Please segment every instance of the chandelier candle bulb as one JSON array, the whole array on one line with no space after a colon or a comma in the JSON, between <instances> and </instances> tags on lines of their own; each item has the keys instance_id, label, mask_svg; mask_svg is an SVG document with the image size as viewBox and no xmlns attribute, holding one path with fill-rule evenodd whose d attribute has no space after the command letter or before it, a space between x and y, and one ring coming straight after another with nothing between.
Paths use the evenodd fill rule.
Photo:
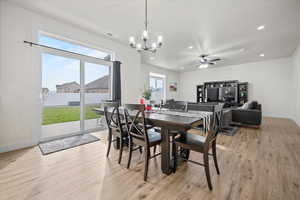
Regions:
<instances>
[{"instance_id":1,"label":"chandelier candle bulb","mask_svg":"<svg viewBox=\"0 0 300 200\"><path fill-rule=\"evenodd\" d=\"M132 35L129 39L130 46L133 47L135 46L135 39Z\"/></svg>"},{"instance_id":2,"label":"chandelier candle bulb","mask_svg":"<svg viewBox=\"0 0 300 200\"><path fill-rule=\"evenodd\" d=\"M137 51L141 51L142 50L142 46L139 42L136 46Z\"/></svg>"},{"instance_id":3,"label":"chandelier candle bulb","mask_svg":"<svg viewBox=\"0 0 300 200\"><path fill-rule=\"evenodd\" d=\"M158 46L161 47L162 45L163 40L163 36L159 35L157 39Z\"/></svg>"},{"instance_id":4,"label":"chandelier candle bulb","mask_svg":"<svg viewBox=\"0 0 300 200\"><path fill-rule=\"evenodd\" d=\"M152 43L152 49L155 50L156 50L157 46L157 44L156 43Z\"/></svg>"},{"instance_id":5,"label":"chandelier candle bulb","mask_svg":"<svg viewBox=\"0 0 300 200\"><path fill-rule=\"evenodd\" d=\"M142 36L142 40L147 41L149 39L148 32L147 30L144 30Z\"/></svg>"}]
</instances>

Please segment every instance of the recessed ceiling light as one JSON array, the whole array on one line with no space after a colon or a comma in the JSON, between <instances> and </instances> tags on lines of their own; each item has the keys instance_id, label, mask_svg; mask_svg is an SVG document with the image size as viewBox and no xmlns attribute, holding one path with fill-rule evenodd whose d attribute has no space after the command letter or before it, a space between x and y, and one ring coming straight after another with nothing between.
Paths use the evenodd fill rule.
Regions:
<instances>
[{"instance_id":1,"label":"recessed ceiling light","mask_svg":"<svg viewBox=\"0 0 300 200\"><path fill-rule=\"evenodd\" d=\"M193 49L193 46L190 46L187 48L192 49Z\"/></svg>"},{"instance_id":2,"label":"recessed ceiling light","mask_svg":"<svg viewBox=\"0 0 300 200\"><path fill-rule=\"evenodd\" d=\"M150 57L150 60L154 60L156 58L154 57Z\"/></svg>"},{"instance_id":3,"label":"recessed ceiling light","mask_svg":"<svg viewBox=\"0 0 300 200\"><path fill-rule=\"evenodd\" d=\"M263 57L266 55L262 53L258 56Z\"/></svg>"},{"instance_id":4,"label":"recessed ceiling light","mask_svg":"<svg viewBox=\"0 0 300 200\"><path fill-rule=\"evenodd\" d=\"M257 30L262 30L266 27L263 25L261 25L257 27Z\"/></svg>"},{"instance_id":5,"label":"recessed ceiling light","mask_svg":"<svg viewBox=\"0 0 300 200\"><path fill-rule=\"evenodd\" d=\"M245 51L245 48L242 48L238 51L243 52Z\"/></svg>"}]
</instances>

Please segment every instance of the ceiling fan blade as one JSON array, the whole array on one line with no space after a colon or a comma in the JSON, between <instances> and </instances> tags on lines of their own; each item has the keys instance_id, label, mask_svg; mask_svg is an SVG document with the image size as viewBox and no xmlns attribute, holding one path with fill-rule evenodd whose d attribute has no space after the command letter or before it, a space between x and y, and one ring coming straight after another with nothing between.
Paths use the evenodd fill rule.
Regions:
<instances>
[{"instance_id":1,"label":"ceiling fan blade","mask_svg":"<svg viewBox=\"0 0 300 200\"><path fill-rule=\"evenodd\" d=\"M214 58L216 59L211 59L210 62L214 62L221 61L221 59L219 58Z\"/></svg>"},{"instance_id":2,"label":"ceiling fan blade","mask_svg":"<svg viewBox=\"0 0 300 200\"><path fill-rule=\"evenodd\" d=\"M214 62L209 62L210 65L216 65L216 63Z\"/></svg>"}]
</instances>

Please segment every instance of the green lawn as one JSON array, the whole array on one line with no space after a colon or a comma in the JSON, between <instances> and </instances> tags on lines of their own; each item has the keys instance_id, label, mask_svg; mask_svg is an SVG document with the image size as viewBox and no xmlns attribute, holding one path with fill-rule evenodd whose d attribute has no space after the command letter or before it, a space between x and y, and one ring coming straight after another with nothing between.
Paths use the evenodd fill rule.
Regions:
<instances>
[{"instance_id":1,"label":"green lawn","mask_svg":"<svg viewBox=\"0 0 300 200\"><path fill-rule=\"evenodd\" d=\"M64 106L62 107L44 107L43 110L43 121L42 125L47 125L51 124L67 122L74 121L79 121L80 119L80 107L78 106ZM86 106L86 110L85 119L95 119L101 117L101 115L96 114L92 109L97 106Z\"/></svg>"}]
</instances>

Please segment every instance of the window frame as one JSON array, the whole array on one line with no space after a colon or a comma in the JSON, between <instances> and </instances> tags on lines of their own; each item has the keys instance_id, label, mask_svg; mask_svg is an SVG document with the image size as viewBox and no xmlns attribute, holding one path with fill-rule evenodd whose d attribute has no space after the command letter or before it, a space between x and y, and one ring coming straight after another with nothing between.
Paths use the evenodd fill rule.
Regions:
<instances>
[{"instance_id":1,"label":"window frame","mask_svg":"<svg viewBox=\"0 0 300 200\"><path fill-rule=\"evenodd\" d=\"M114 61L115 61L115 52L109 49L105 48L101 48L97 46L93 45L80 41L76 40L63 36L58 35L44 31L40 30L39 32L38 30L38 41L40 36L40 35L44 35L44 36L52 38L57 40L61 40L65 42L80 46L94 50L95 50L107 53L111 55L111 60L107 62ZM84 56L88 57L93 58L93 56L83 55L82 53L82 56ZM96 59L101 60L105 60L100 58L94 57ZM72 52L75 54L79 54L81 53Z\"/></svg>"}]
</instances>

